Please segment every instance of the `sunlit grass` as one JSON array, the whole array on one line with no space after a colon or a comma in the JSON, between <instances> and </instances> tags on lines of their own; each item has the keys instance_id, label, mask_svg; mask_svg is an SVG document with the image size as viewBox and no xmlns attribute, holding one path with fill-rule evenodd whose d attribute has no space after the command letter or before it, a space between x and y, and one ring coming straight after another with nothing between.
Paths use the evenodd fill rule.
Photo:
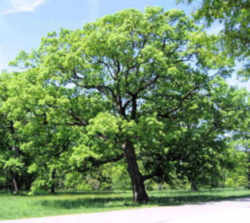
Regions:
<instances>
[{"instance_id":1,"label":"sunlit grass","mask_svg":"<svg viewBox=\"0 0 250 223\"><path fill-rule=\"evenodd\" d=\"M232 198L250 197L250 190L246 190L240 189L236 190L230 189L220 189L215 190L204 190L199 192L181 191L154 191L149 193L151 198L149 203L146 205L138 205L133 203L131 192L102 192L70 193L58 193L54 195L42 195L32 196L20 195L16 196L6 193L0 193L0 219L11 219L24 218L48 216L95 212L112 210L116 210L139 207L165 206L186 204L220 200Z\"/></svg>"}]
</instances>

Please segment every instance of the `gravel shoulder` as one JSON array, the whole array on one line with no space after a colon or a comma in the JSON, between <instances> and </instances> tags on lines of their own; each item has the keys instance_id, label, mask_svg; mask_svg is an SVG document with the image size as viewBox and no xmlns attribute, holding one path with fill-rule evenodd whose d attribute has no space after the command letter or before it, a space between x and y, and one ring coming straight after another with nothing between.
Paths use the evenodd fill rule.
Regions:
<instances>
[{"instance_id":1,"label":"gravel shoulder","mask_svg":"<svg viewBox=\"0 0 250 223\"><path fill-rule=\"evenodd\" d=\"M101 213L85 214L62 216L39 218L16 220L0 221L0 223L82 223L86 222L97 223L137 223L141 222L146 223L225 223L233 223L237 222L242 223L250 223L250 197L248 198L216 202L211 202L199 204L191 205L187 205L166 207L162 207L146 208L129 210L105 212Z\"/></svg>"}]
</instances>

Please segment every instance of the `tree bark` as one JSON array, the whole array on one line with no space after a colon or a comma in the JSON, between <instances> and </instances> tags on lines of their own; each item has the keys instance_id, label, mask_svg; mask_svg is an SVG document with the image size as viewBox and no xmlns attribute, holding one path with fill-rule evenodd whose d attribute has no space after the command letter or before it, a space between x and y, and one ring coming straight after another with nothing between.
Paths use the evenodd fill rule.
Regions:
<instances>
[{"instance_id":1,"label":"tree bark","mask_svg":"<svg viewBox=\"0 0 250 223\"><path fill-rule=\"evenodd\" d=\"M55 193L56 189L56 181L55 183L56 179L56 170L54 169L52 170L51 179L51 184L50 191L53 195Z\"/></svg>"},{"instance_id":2,"label":"tree bark","mask_svg":"<svg viewBox=\"0 0 250 223\"><path fill-rule=\"evenodd\" d=\"M191 190L194 191L198 191L199 190L197 184L195 182L191 182Z\"/></svg>"},{"instance_id":3,"label":"tree bark","mask_svg":"<svg viewBox=\"0 0 250 223\"><path fill-rule=\"evenodd\" d=\"M148 202L149 199L145 189L144 180L142 174L140 173L136 158L136 156L132 142L129 139L126 143L125 148L125 155L127 163L127 167L129 175L130 175L133 193L133 201L139 203L144 203Z\"/></svg>"},{"instance_id":4,"label":"tree bark","mask_svg":"<svg viewBox=\"0 0 250 223\"><path fill-rule=\"evenodd\" d=\"M16 194L17 194L19 190L16 178L15 176L12 177L13 189L13 193Z\"/></svg>"},{"instance_id":5,"label":"tree bark","mask_svg":"<svg viewBox=\"0 0 250 223\"><path fill-rule=\"evenodd\" d=\"M247 151L248 160L247 161L247 175L248 183L247 188L250 189L250 151Z\"/></svg>"}]
</instances>

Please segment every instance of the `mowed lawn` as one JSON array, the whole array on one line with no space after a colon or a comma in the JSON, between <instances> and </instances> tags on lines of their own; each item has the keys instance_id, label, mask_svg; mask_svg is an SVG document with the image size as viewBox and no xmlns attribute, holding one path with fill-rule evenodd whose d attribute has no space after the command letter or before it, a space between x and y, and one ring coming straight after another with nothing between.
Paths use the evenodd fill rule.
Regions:
<instances>
[{"instance_id":1,"label":"mowed lawn","mask_svg":"<svg viewBox=\"0 0 250 223\"><path fill-rule=\"evenodd\" d=\"M8 193L0 192L0 219L12 219L36 217L63 215L81 213L98 212L103 211L143 207L162 206L177 205L210 201L214 201L228 199L246 197L250 197L250 190L236 189L219 189L215 190L204 190L199 192L181 191L157 191L149 192L150 198L151 198L149 203L145 205L137 205L132 202L131 192L96 192L74 193L58 193L54 195L48 195L28 196L22 195L14 196Z\"/></svg>"}]
</instances>

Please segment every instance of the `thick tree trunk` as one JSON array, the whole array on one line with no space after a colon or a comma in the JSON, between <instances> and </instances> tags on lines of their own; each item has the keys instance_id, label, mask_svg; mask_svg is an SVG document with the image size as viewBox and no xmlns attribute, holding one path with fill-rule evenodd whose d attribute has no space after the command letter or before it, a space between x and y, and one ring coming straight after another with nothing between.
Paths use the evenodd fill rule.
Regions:
<instances>
[{"instance_id":1,"label":"thick tree trunk","mask_svg":"<svg viewBox=\"0 0 250 223\"><path fill-rule=\"evenodd\" d=\"M140 172L139 169L136 158L136 156L133 145L129 140L126 142L125 149L125 156L126 158L128 171L131 179L133 194L133 198L134 202L143 203L149 202L148 201L149 199L145 189L144 181L143 177Z\"/></svg>"}]
</instances>

